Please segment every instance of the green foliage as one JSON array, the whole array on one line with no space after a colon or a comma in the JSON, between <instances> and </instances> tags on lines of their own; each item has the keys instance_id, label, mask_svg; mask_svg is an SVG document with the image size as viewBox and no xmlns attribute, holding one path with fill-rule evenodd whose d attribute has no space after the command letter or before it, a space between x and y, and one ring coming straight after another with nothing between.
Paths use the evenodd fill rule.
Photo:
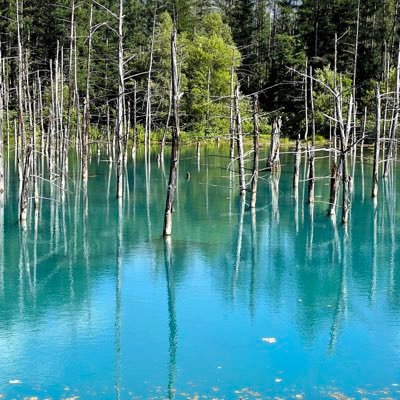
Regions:
<instances>
[{"instance_id":1,"label":"green foliage","mask_svg":"<svg viewBox=\"0 0 400 400\"><path fill-rule=\"evenodd\" d=\"M315 114L317 129L318 132L330 123L326 123L327 119L327 115L332 116L334 115L333 111L334 107L334 97L331 91L334 89L334 72L329 67L325 67L322 69L317 69L314 75L316 82L314 85L314 101L316 113ZM337 77L338 86L342 92L343 102L343 111L344 115L347 115L349 99L352 92L352 80L350 75L338 74Z\"/></svg>"},{"instance_id":2,"label":"green foliage","mask_svg":"<svg viewBox=\"0 0 400 400\"><path fill-rule=\"evenodd\" d=\"M181 45L185 52L185 56L182 66L182 73L185 77L181 90L185 93L181 103L184 114L191 118L183 118L188 130L196 132L222 134L229 132L229 108L231 84L231 67L233 58L235 68L240 65L240 54L232 45L232 40L228 28L222 21L221 14L216 13L207 15L203 19L202 28L190 38L184 35L181 40Z\"/></svg>"}]
</instances>

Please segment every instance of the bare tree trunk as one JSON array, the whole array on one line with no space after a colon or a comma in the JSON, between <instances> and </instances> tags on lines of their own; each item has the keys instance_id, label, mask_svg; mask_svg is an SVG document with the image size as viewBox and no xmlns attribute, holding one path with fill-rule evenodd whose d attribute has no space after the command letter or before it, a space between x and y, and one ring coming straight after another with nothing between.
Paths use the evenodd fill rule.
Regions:
<instances>
[{"instance_id":1,"label":"bare tree trunk","mask_svg":"<svg viewBox=\"0 0 400 400\"><path fill-rule=\"evenodd\" d=\"M34 195L34 204L36 210L39 205L39 192L38 181L39 177L38 156L37 146L36 133L37 119L36 121L37 109L36 111L37 86L35 80L33 83L33 100L32 104L33 108L33 119L32 142L33 151L32 164L33 179Z\"/></svg>"},{"instance_id":2,"label":"bare tree trunk","mask_svg":"<svg viewBox=\"0 0 400 400\"><path fill-rule=\"evenodd\" d=\"M77 51L77 40L75 40L74 43L74 78L75 88L74 92L76 116L76 135L75 140L76 150L78 151L80 143L81 143L81 132L80 109L80 103L78 86L78 82ZM75 38L77 37L76 30L76 23L75 26L75 35L74 33Z\"/></svg>"},{"instance_id":3,"label":"bare tree trunk","mask_svg":"<svg viewBox=\"0 0 400 400\"><path fill-rule=\"evenodd\" d=\"M314 147L309 145L308 146L308 160L309 166L308 187L308 202L309 204L314 203L315 199L315 154Z\"/></svg>"},{"instance_id":4,"label":"bare tree trunk","mask_svg":"<svg viewBox=\"0 0 400 400\"><path fill-rule=\"evenodd\" d=\"M180 133L179 110L179 84L177 58L177 43L176 45L177 35L176 28L174 28L171 37L171 67L172 97L173 111L172 115L173 119L172 138L171 152L170 171L167 194L166 204L164 218L163 237L170 236L172 232L172 217L177 181L177 175L179 159L179 139Z\"/></svg>"},{"instance_id":5,"label":"bare tree trunk","mask_svg":"<svg viewBox=\"0 0 400 400\"><path fill-rule=\"evenodd\" d=\"M328 212L328 216L334 216L336 213L337 195L339 187L339 172L336 163L334 162L332 166L331 172L330 185L330 194Z\"/></svg>"},{"instance_id":6,"label":"bare tree trunk","mask_svg":"<svg viewBox=\"0 0 400 400\"><path fill-rule=\"evenodd\" d=\"M19 161L20 180L22 177L22 163L26 146L26 142L24 124L24 89L23 91L24 74L23 51L21 35L21 25L20 16L21 12L20 7L20 0L16 0L17 33L18 49L18 130L19 154Z\"/></svg>"},{"instance_id":7,"label":"bare tree trunk","mask_svg":"<svg viewBox=\"0 0 400 400\"><path fill-rule=\"evenodd\" d=\"M66 178L68 171L68 163L69 141L71 136L72 122L73 95L74 91L74 73L73 75L74 61L73 56L75 45L75 4L75 0L71 0L71 10L70 33L70 41L69 60L68 83L69 92L68 93L68 107L67 126L64 135L62 156L63 160L62 171L62 192L64 197L65 186L66 182Z\"/></svg>"},{"instance_id":8,"label":"bare tree trunk","mask_svg":"<svg viewBox=\"0 0 400 400\"><path fill-rule=\"evenodd\" d=\"M308 203L314 203L315 197L315 136L316 132L315 119L314 98L313 89L313 74L312 67L310 67L310 98L311 106L312 128L312 143L308 150L309 170L308 195Z\"/></svg>"},{"instance_id":9,"label":"bare tree trunk","mask_svg":"<svg viewBox=\"0 0 400 400\"><path fill-rule=\"evenodd\" d=\"M233 160L234 156L234 145L235 129L235 125L234 98L234 71L235 55L235 51L236 50L232 49L232 61L230 73L230 157L231 161Z\"/></svg>"},{"instance_id":10,"label":"bare tree trunk","mask_svg":"<svg viewBox=\"0 0 400 400\"><path fill-rule=\"evenodd\" d=\"M48 150L49 172L51 182L54 179L56 170L55 167L55 152L54 148L55 136L55 92L54 87L53 68L53 64L51 59L50 62L50 70L51 92L51 102L49 116L49 123L48 146Z\"/></svg>"},{"instance_id":11,"label":"bare tree trunk","mask_svg":"<svg viewBox=\"0 0 400 400\"><path fill-rule=\"evenodd\" d=\"M240 195L243 196L246 194L246 187L244 167L243 141L242 126L241 116L240 112L239 103L239 89L238 84L235 89L235 104L236 126L236 138L238 154L239 179L239 187Z\"/></svg>"},{"instance_id":12,"label":"bare tree trunk","mask_svg":"<svg viewBox=\"0 0 400 400\"><path fill-rule=\"evenodd\" d=\"M271 137L270 154L266 166L267 169L273 171L280 171L280 136L282 121L279 116L278 119L274 121L272 131Z\"/></svg>"},{"instance_id":13,"label":"bare tree trunk","mask_svg":"<svg viewBox=\"0 0 400 400\"><path fill-rule=\"evenodd\" d=\"M308 72L307 61L306 62L305 72L304 79L304 97L305 117L305 127L304 140L307 141L308 137L309 126L308 115L308 75L307 77Z\"/></svg>"},{"instance_id":14,"label":"bare tree trunk","mask_svg":"<svg viewBox=\"0 0 400 400\"><path fill-rule=\"evenodd\" d=\"M118 108L117 112L116 135L117 164L117 198L121 198L123 195L123 168L122 164L124 151L123 150L123 141L124 131L123 120L125 91L124 84L124 60L123 37L123 0L120 0L119 15L118 44L118 70L119 74L118 91Z\"/></svg>"},{"instance_id":15,"label":"bare tree trunk","mask_svg":"<svg viewBox=\"0 0 400 400\"><path fill-rule=\"evenodd\" d=\"M4 161L3 157L4 145L4 96L5 92L4 88L3 65L3 61L2 57L1 48L0 49L0 198L3 194L5 189L4 174Z\"/></svg>"},{"instance_id":16,"label":"bare tree trunk","mask_svg":"<svg viewBox=\"0 0 400 400\"><path fill-rule=\"evenodd\" d=\"M353 134L353 143L354 147L353 150L355 154L356 150L356 135L357 127L356 122L357 112L356 91L356 87L357 65L358 59L359 37L360 15L360 0L358 0L357 7L357 13L356 32L356 36L354 52L353 78L352 87L353 85L353 97L354 101L353 104L354 108L353 115L354 119Z\"/></svg>"},{"instance_id":17,"label":"bare tree trunk","mask_svg":"<svg viewBox=\"0 0 400 400\"><path fill-rule=\"evenodd\" d=\"M294 173L293 180L293 187L295 191L297 191L299 183L300 166L301 162L301 147L300 134L296 140L295 157Z\"/></svg>"},{"instance_id":18,"label":"bare tree trunk","mask_svg":"<svg viewBox=\"0 0 400 400\"><path fill-rule=\"evenodd\" d=\"M109 163L111 163L113 158L113 153L112 144L110 138L110 109L108 101L107 103L107 143L107 147L108 159Z\"/></svg>"},{"instance_id":19,"label":"bare tree trunk","mask_svg":"<svg viewBox=\"0 0 400 400\"><path fill-rule=\"evenodd\" d=\"M43 154L45 150L45 145L44 141L45 137L44 118L43 111L42 87L41 78L40 80L39 70L37 73L38 91L38 105L40 113L40 149Z\"/></svg>"},{"instance_id":20,"label":"bare tree trunk","mask_svg":"<svg viewBox=\"0 0 400 400\"><path fill-rule=\"evenodd\" d=\"M68 135L70 135L71 127L73 98L74 84L74 79L73 70L74 62L73 57L74 47L75 35L74 37L75 27L75 0L71 0L71 9L70 32L70 40L69 61L68 82L69 90L68 97L69 95L68 102L68 116L67 125Z\"/></svg>"},{"instance_id":21,"label":"bare tree trunk","mask_svg":"<svg viewBox=\"0 0 400 400\"><path fill-rule=\"evenodd\" d=\"M342 111L342 91L339 92L336 87L335 91L335 95L337 118L339 126L340 137L341 147L341 153L342 179L343 190L342 207L342 223L346 224L348 220L348 216L350 208L350 184L351 178L348 173L347 154L348 147L348 143L351 127L352 119L351 115L352 115L353 108L352 104L353 100L352 93L350 96L348 108L348 112L346 128L344 123Z\"/></svg>"},{"instance_id":22,"label":"bare tree trunk","mask_svg":"<svg viewBox=\"0 0 400 400\"><path fill-rule=\"evenodd\" d=\"M155 7L153 18L153 23L151 40L150 57L148 73L147 86L147 95L146 108L145 131L145 145L150 148L151 136L152 113L151 110L151 100L152 96L151 89L151 82L152 82L151 78L153 66L154 48L155 40L156 18L157 13L157 9Z\"/></svg>"},{"instance_id":23,"label":"bare tree trunk","mask_svg":"<svg viewBox=\"0 0 400 400\"><path fill-rule=\"evenodd\" d=\"M32 148L30 144L29 144L26 151L25 160L24 172L23 173L22 188L20 198L20 221L22 222L26 221L27 217L27 210L29 202L29 188L31 160Z\"/></svg>"},{"instance_id":24,"label":"bare tree trunk","mask_svg":"<svg viewBox=\"0 0 400 400\"><path fill-rule=\"evenodd\" d=\"M395 95L393 115L391 127L390 134L389 142L386 150L386 154L384 162L384 166L383 177L386 178L389 176L389 163L393 157L393 149L397 131L398 125L399 112L400 102L400 46L399 48L398 55L398 59L396 73L396 82Z\"/></svg>"},{"instance_id":25,"label":"bare tree trunk","mask_svg":"<svg viewBox=\"0 0 400 400\"><path fill-rule=\"evenodd\" d=\"M86 87L86 96L84 100L84 116L83 121L82 144L82 179L87 182L88 178L88 143L89 139L90 117L90 88L91 66L92 36L93 14L93 2L90 6L89 27L88 45L87 54L87 64Z\"/></svg>"},{"instance_id":26,"label":"bare tree trunk","mask_svg":"<svg viewBox=\"0 0 400 400\"><path fill-rule=\"evenodd\" d=\"M376 88L376 125L374 154L373 171L372 194L372 198L376 198L378 194L378 184L379 164L380 142L381 120L381 99L379 86L377 83Z\"/></svg>"},{"instance_id":27,"label":"bare tree trunk","mask_svg":"<svg viewBox=\"0 0 400 400\"><path fill-rule=\"evenodd\" d=\"M258 101L258 95L254 95L253 100L253 147L254 151L253 166L253 172L251 190L251 196L250 207L255 209L256 204L259 169L259 127L258 114L259 110Z\"/></svg>"},{"instance_id":28,"label":"bare tree trunk","mask_svg":"<svg viewBox=\"0 0 400 400\"><path fill-rule=\"evenodd\" d=\"M132 150L132 154L136 153L137 147L137 83L138 82L134 81L134 90L133 109L133 139Z\"/></svg>"},{"instance_id":29,"label":"bare tree trunk","mask_svg":"<svg viewBox=\"0 0 400 400\"><path fill-rule=\"evenodd\" d=\"M167 132L168 132L169 128L170 121L172 109L172 87L170 87L169 92L169 106L167 118L165 128L164 128L162 140L161 145L161 152L160 156L162 161L164 158L165 145Z\"/></svg>"}]
</instances>

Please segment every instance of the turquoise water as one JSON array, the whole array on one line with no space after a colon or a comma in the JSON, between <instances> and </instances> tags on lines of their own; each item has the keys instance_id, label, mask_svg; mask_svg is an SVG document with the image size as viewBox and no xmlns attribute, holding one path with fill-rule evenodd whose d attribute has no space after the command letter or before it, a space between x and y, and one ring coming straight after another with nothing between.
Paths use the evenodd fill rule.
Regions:
<instances>
[{"instance_id":1,"label":"turquoise water","mask_svg":"<svg viewBox=\"0 0 400 400\"><path fill-rule=\"evenodd\" d=\"M202 147L200 162L196 158L196 148L182 147L178 194L175 209L172 241L165 243L161 237L168 165L158 167L153 151L151 164L146 164L142 152L126 163L126 196L121 204L115 199L116 183L114 168L93 150L87 191L76 183L79 173L76 161L72 158L66 202L44 200L36 214L31 212L26 232L18 224L17 182L13 155L8 160L8 188L4 206L0 210L0 398L67 399L132 399L136 398L283 399L375 399L400 398L400 323L399 208L394 177L381 185L376 209L370 197L372 167L369 159L354 165L353 207L347 231L327 218L329 158L322 158L317 165L316 202L312 210L306 203L307 192L301 183L297 200L291 188L293 164L291 156L282 154L283 169L279 181L263 173L256 212L241 206L237 188L231 189L226 148L211 146ZM57 199L57 190L42 182L42 193L45 198Z\"/></svg>"}]
</instances>

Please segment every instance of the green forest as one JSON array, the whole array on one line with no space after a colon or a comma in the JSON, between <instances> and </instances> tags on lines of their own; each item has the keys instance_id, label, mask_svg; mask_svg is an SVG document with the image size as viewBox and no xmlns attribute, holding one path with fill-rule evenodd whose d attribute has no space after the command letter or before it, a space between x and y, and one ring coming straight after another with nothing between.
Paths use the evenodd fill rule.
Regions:
<instances>
[{"instance_id":1,"label":"green forest","mask_svg":"<svg viewBox=\"0 0 400 400\"><path fill-rule=\"evenodd\" d=\"M270 134L272 123L278 116L282 118L282 135L288 138L303 137L310 124L306 119L307 109L313 101L312 121L317 136L330 138L333 130L334 99L328 89L340 88L344 100L353 95L355 129L373 129L376 105L374 91L378 82L383 93L394 93L399 43L399 5L397 0L228 0L170 0L166 1L150 0L58 0L51 2L44 0L1 0L0 5L3 110L2 125L8 130L6 140L13 141L15 124L22 112L28 126L29 98L34 98L43 115L36 120L34 129L47 131L52 112L51 96L62 96L56 113L68 123L71 137L79 137L80 125L87 120L90 140L101 140L111 133L117 117L120 79L118 58L122 55L124 107L124 116L130 140L143 138L148 132L150 140L160 140L168 130L170 115L170 77L171 33L175 26L177 30L177 53L179 74L181 131L189 137L228 137L230 128L230 110L234 84L239 83L244 133L251 132L251 95L258 92L262 116L260 122L261 134ZM388 96L382 100L388 120L394 108L395 96Z\"/></svg>"}]
</instances>

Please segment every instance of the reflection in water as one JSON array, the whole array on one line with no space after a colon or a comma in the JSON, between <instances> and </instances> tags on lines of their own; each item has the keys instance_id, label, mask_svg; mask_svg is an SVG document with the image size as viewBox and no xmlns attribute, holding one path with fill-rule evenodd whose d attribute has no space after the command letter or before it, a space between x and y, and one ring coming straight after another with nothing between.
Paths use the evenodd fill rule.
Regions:
<instances>
[{"instance_id":1,"label":"reflection in water","mask_svg":"<svg viewBox=\"0 0 400 400\"><path fill-rule=\"evenodd\" d=\"M117 198L118 206L116 251L116 266L115 289L115 340L114 344L115 350L114 349L115 357L115 399L119 400L121 396L121 382L122 378L121 363L121 302L122 276L122 254L123 232L123 201L120 197L118 200Z\"/></svg>"},{"instance_id":2,"label":"reflection in water","mask_svg":"<svg viewBox=\"0 0 400 400\"><path fill-rule=\"evenodd\" d=\"M340 242L341 246L341 252L344 254L343 258L339 257L339 263L337 264L340 269L340 276L339 285L335 307L334 312L330 335L329 348L330 353L334 353L339 334L342 328L343 320L347 318L348 310L348 294L347 279L348 267L347 263L351 241L350 238L343 235ZM337 234L335 231L335 235Z\"/></svg>"},{"instance_id":3,"label":"reflection in water","mask_svg":"<svg viewBox=\"0 0 400 400\"><path fill-rule=\"evenodd\" d=\"M0 298L3 298L4 294L4 251L5 253L4 245L5 241L4 232L4 191L0 196Z\"/></svg>"},{"instance_id":4,"label":"reflection in water","mask_svg":"<svg viewBox=\"0 0 400 400\"><path fill-rule=\"evenodd\" d=\"M244 195L240 197L240 210L238 224L237 238L236 241L237 242L236 247L235 259L234 270L232 276L232 301L235 297L236 288L240 270L241 257L242 253L243 229L244 216L245 206L246 204Z\"/></svg>"},{"instance_id":5,"label":"reflection in water","mask_svg":"<svg viewBox=\"0 0 400 400\"><path fill-rule=\"evenodd\" d=\"M169 331L168 338L169 345L168 380L168 399L175 399L176 389L177 358L178 336L176 312L175 283L173 257L171 237L164 238L164 252L165 268L167 288L168 308L168 323Z\"/></svg>"},{"instance_id":6,"label":"reflection in water","mask_svg":"<svg viewBox=\"0 0 400 400\"><path fill-rule=\"evenodd\" d=\"M272 212L273 218L275 223L279 223L280 216L279 209L279 185L281 172L279 171L278 171L271 174L270 181L271 190L272 206Z\"/></svg>"},{"instance_id":7,"label":"reflection in water","mask_svg":"<svg viewBox=\"0 0 400 400\"><path fill-rule=\"evenodd\" d=\"M378 240L378 224L377 203L377 199L376 196L373 200L373 222L372 226L373 230L372 235L372 271L370 287L370 292L369 297L372 304L376 298L377 282L377 262Z\"/></svg>"},{"instance_id":8,"label":"reflection in water","mask_svg":"<svg viewBox=\"0 0 400 400\"><path fill-rule=\"evenodd\" d=\"M75 395L84 398L109 399L166 397L171 398L201 396L232 398L237 390L248 388L263 398L303 394L310 398L323 398L321 392L330 388L357 398L356 390L389 388L389 395L393 383L400 383L398 340L400 300L399 251L396 240L400 232L395 166L388 180L382 180L381 200L372 213L371 201L363 192L361 178L370 183L371 166L355 164L352 217L347 229L325 214L329 188L324 180L316 180L315 193L320 200L311 209L304 200L304 178L297 194L292 192L292 158L282 154L283 169L281 175L268 175L269 181L261 180L258 195L259 209L249 212L234 190L234 175L225 173L230 149L221 147L221 156L208 161L216 148L203 145L201 156L205 163L199 172L193 148L182 149L179 201L176 205L179 221L170 240L160 241L166 185L162 166L151 169L139 147L135 159L127 161L130 197L117 202L113 195L115 182L114 165L92 159L88 186L80 181L79 164L72 154L66 202L59 202L59 189L42 181L40 192L52 201L44 201L32 212L25 232L18 226L18 182L11 173L4 205L0 209L0 392L11 398L38 397L66 398ZM329 159L320 158L316 166L319 177L329 173ZM6 382L19 378L24 384L11 386ZM276 338L276 344L261 341L265 337ZM182 179L188 170L191 174L190 183ZM179 322L179 360L177 356L178 345L177 318ZM161 244L164 258L158 259Z\"/></svg>"},{"instance_id":9,"label":"reflection in water","mask_svg":"<svg viewBox=\"0 0 400 400\"><path fill-rule=\"evenodd\" d=\"M256 277L256 270L258 262L258 258L257 256L258 252L257 237L257 228L256 211L253 206L251 209L251 271L250 292L250 296L249 309L251 318L254 318L255 312L256 303L255 299Z\"/></svg>"}]
</instances>

